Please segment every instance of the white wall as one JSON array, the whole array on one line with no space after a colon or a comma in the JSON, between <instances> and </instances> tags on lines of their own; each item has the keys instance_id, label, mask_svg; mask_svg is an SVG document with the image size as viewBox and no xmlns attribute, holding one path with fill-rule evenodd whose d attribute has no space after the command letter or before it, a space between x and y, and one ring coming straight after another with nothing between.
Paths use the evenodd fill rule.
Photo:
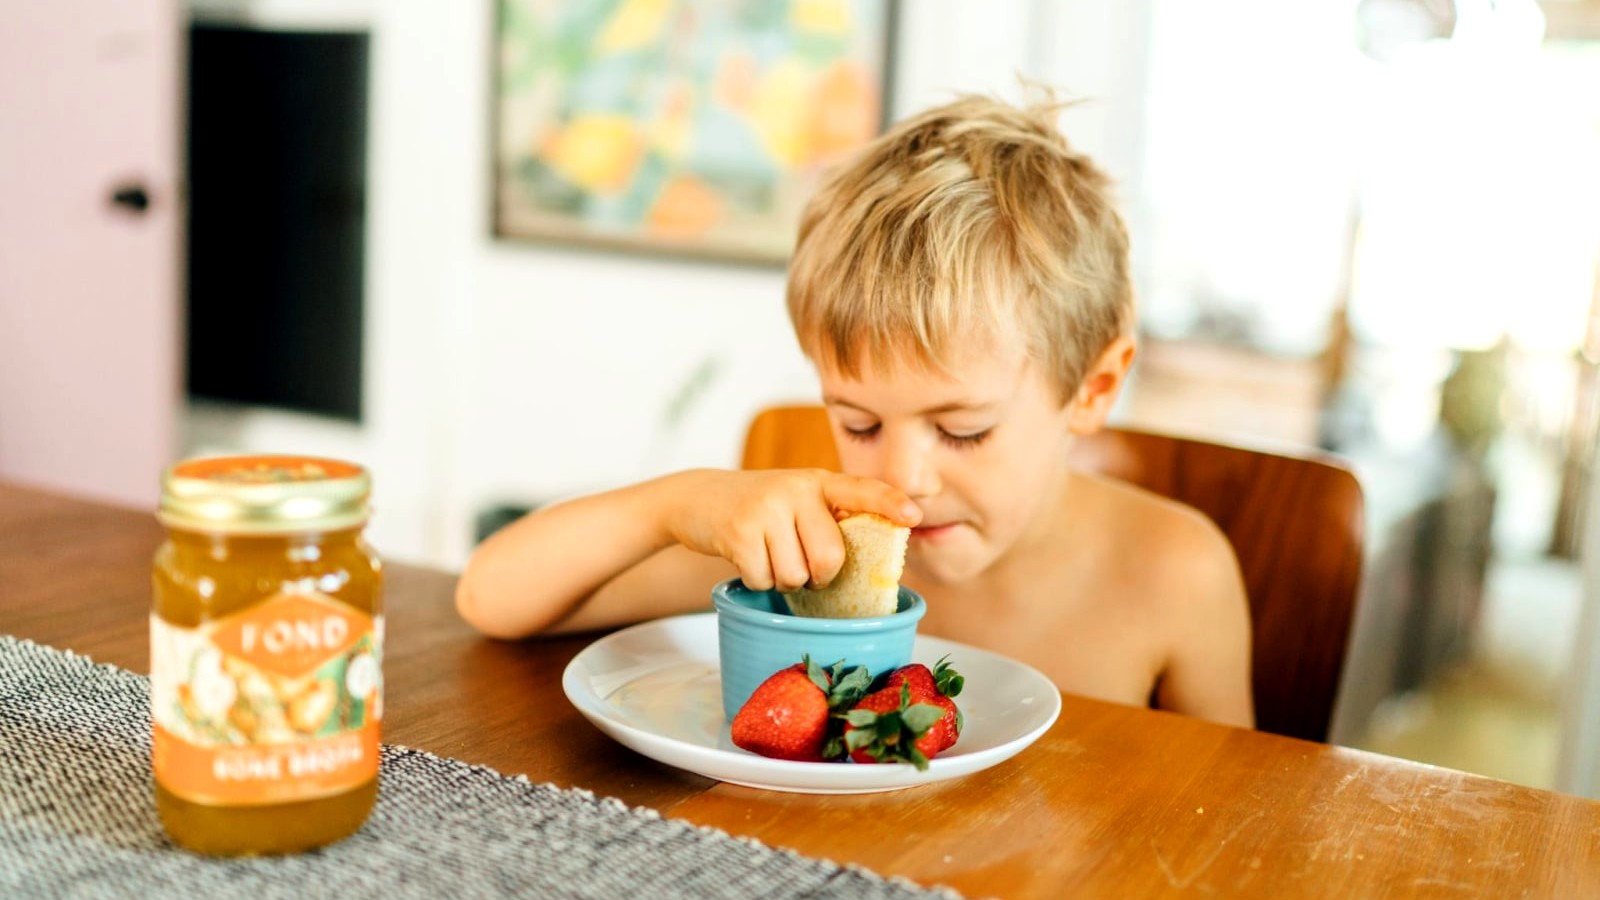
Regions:
<instances>
[{"instance_id":1,"label":"white wall","mask_svg":"<svg viewBox=\"0 0 1600 900\"><path fill-rule=\"evenodd\" d=\"M377 513L370 531L377 546L392 557L456 567L466 558L475 511L495 501L536 501L605 487L692 465L735 465L743 429L753 411L775 401L814 398L814 378L788 331L781 270L582 251L491 239L489 228L491 3L444 4L428 0L350 4L370 19L374 37L369 205L367 423L357 430L256 411L201 410L190 433L193 445L315 446L363 459L375 468ZM1141 112L1136 105L1142 61L1135 50L1148 4L1007 0L979 5L951 0L902 2L892 109L897 117L965 90L1016 96L1018 72L1095 101L1066 115L1067 132L1120 178L1134 180ZM663 409L685 384L708 368L711 376L676 430L663 427Z\"/></svg>"}]
</instances>

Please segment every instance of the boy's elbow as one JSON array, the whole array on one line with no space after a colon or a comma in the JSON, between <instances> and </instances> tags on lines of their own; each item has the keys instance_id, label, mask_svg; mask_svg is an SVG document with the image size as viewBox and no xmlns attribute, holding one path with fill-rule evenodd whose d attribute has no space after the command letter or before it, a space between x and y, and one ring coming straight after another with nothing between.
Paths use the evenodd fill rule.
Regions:
<instances>
[{"instance_id":1,"label":"boy's elbow","mask_svg":"<svg viewBox=\"0 0 1600 900\"><path fill-rule=\"evenodd\" d=\"M483 591L477 581L475 569L470 562L459 578L456 584L454 599L456 611L460 617L475 629L486 636L499 639L515 639L525 636L525 632L519 633L514 629L506 627L507 623L491 613L483 603Z\"/></svg>"},{"instance_id":2,"label":"boy's elbow","mask_svg":"<svg viewBox=\"0 0 1600 900\"><path fill-rule=\"evenodd\" d=\"M455 587L454 600L455 607L459 616L470 625L481 632L485 631L479 608L475 601L475 595L471 585L470 570L463 572L458 579Z\"/></svg>"}]
</instances>

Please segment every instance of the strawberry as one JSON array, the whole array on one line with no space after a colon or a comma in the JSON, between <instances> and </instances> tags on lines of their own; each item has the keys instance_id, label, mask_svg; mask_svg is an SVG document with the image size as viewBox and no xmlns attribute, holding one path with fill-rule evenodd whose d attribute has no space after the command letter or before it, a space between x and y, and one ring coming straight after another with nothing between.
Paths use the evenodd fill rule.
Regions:
<instances>
[{"instance_id":1,"label":"strawberry","mask_svg":"<svg viewBox=\"0 0 1600 900\"><path fill-rule=\"evenodd\" d=\"M826 669L812 662L807 655L800 663L778 671L761 683L734 717L731 727L731 739L736 746L767 757L803 761L824 761L830 730L830 715L834 710L846 708L863 694L868 680L867 672L859 667L845 673L842 661Z\"/></svg>"},{"instance_id":2,"label":"strawberry","mask_svg":"<svg viewBox=\"0 0 1600 900\"><path fill-rule=\"evenodd\" d=\"M947 656L941 658L932 670L922 663L914 663L896 668L886 678L883 686L896 686L902 681L910 682L913 699L928 698L938 695L954 698L964 688L964 678L949 664Z\"/></svg>"},{"instance_id":3,"label":"strawberry","mask_svg":"<svg viewBox=\"0 0 1600 900\"><path fill-rule=\"evenodd\" d=\"M944 710L944 715L929 729L928 733L916 741L917 748L930 758L954 745L964 724L964 717L952 698L960 693L964 685L964 679L947 661L947 657L940 659L931 671L923 664L915 663L896 669L886 677L885 687L894 687L903 683L909 686L912 702L933 704Z\"/></svg>"},{"instance_id":4,"label":"strawberry","mask_svg":"<svg viewBox=\"0 0 1600 900\"><path fill-rule=\"evenodd\" d=\"M928 697L938 693L933 674L925 664L913 663L898 668L889 673L884 682L884 687L896 687L903 682L909 684L911 691L913 699Z\"/></svg>"},{"instance_id":5,"label":"strawberry","mask_svg":"<svg viewBox=\"0 0 1600 900\"><path fill-rule=\"evenodd\" d=\"M912 703L911 684L903 679L896 686L887 686L865 696L844 715L845 725L842 741L852 760L858 763L907 762L922 770L927 768L930 754L923 749L923 741L933 727L945 717L947 711L939 705L926 702Z\"/></svg>"}]
</instances>

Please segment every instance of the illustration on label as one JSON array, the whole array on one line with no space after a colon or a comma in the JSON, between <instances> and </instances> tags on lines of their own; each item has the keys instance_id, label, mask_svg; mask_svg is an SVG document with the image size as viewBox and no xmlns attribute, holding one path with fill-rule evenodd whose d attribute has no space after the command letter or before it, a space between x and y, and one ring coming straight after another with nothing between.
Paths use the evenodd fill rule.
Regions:
<instances>
[{"instance_id":1,"label":"illustration on label","mask_svg":"<svg viewBox=\"0 0 1600 900\"><path fill-rule=\"evenodd\" d=\"M192 629L178 628L152 615L151 696L153 727L153 759L157 780L170 791L193 801L212 804L252 804L288 802L338 794L377 776L382 705L381 650L383 621L321 594L285 592L235 615Z\"/></svg>"}]
</instances>

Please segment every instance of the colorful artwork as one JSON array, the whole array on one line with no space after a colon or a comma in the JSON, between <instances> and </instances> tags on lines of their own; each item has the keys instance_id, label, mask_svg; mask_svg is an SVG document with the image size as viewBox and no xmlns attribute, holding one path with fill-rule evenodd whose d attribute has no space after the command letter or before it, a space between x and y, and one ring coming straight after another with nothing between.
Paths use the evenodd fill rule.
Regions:
<instances>
[{"instance_id":1,"label":"colorful artwork","mask_svg":"<svg viewBox=\"0 0 1600 900\"><path fill-rule=\"evenodd\" d=\"M499 0L495 229L503 236L544 238L726 258L778 262L788 258L801 208L826 168L876 135L882 125L891 15L889 0Z\"/></svg>"}]
</instances>

